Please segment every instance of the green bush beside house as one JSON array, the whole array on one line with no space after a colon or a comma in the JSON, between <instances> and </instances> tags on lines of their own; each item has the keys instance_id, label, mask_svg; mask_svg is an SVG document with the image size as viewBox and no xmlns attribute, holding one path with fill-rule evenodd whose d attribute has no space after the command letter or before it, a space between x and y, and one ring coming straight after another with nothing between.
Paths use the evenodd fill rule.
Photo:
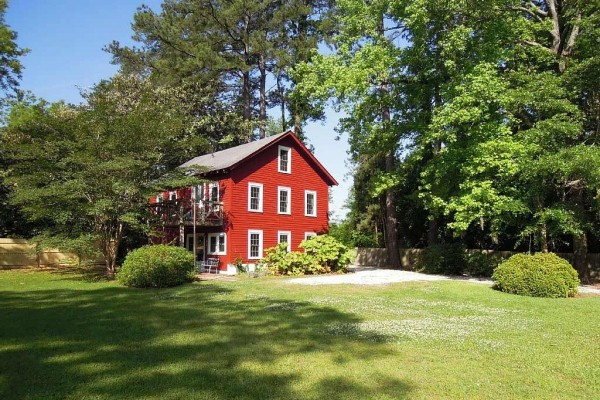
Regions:
<instances>
[{"instance_id":1,"label":"green bush beside house","mask_svg":"<svg viewBox=\"0 0 600 400\"><path fill-rule=\"evenodd\" d=\"M137 249L128 254L120 270L117 275L117 279L126 286L142 288L152 287L157 288L174 286L194 280L195 271L194 258L192 253L181 247L165 245L149 245Z\"/></svg>"}]
</instances>

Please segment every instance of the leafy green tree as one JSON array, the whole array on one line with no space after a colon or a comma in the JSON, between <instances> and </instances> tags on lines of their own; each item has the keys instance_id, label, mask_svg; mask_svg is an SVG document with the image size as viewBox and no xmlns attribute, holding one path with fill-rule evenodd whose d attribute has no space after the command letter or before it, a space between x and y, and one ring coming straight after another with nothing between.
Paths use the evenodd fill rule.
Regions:
<instances>
[{"instance_id":1,"label":"leafy green tree","mask_svg":"<svg viewBox=\"0 0 600 400\"><path fill-rule=\"evenodd\" d=\"M396 171L397 155L399 148L401 133L398 129L398 116L393 99L393 89L391 84L401 73L401 67L398 62L399 52L385 26L386 19L390 18L389 4L385 1L364 2L360 1L347 0L337 2L337 20L339 33L332 39L336 47L334 54L315 57L310 64L300 64L296 69L296 73L301 82L297 88L300 95L311 98L318 104L333 98L337 110L343 110L347 115L341 122L341 130L349 133L352 156L357 161L360 157L373 165L382 165L377 178L380 182L379 193L383 198L385 212L384 235L390 264L398 269L401 265L396 204L396 192L393 184L389 185L391 176Z\"/></svg>"},{"instance_id":2,"label":"leafy green tree","mask_svg":"<svg viewBox=\"0 0 600 400\"><path fill-rule=\"evenodd\" d=\"M17 37L17 33L6 24L4 16L7 8L7 0L0 0L0 88L5 96L11 94L18 87L23 68L19 58L27 54L30 50L21 48L16 43Z\"/></svg>"},{"instance_id":3,"label":"leafy green tree","mask_svg":"<svg viewBox=\"0 0 600 400\"><path fill-rule=\"evenodd\" d=\"M23 67L19 58L28 53L28 50L20 48L16 43L17 35L5 22L4 16L7 8L7 0L0 0L0 89L2 93L0 100L0 106L1 112L5 113L6 100L13 96L18 87ZM11 191L11 187L4 185L4 179L8 165L7 161L0 150L0 237L12 235L23 236L30 227L22 217L18 209L9 204L8 197ZM3 136L0 132L0 142Z\"/></svg>"},{"instance_id":4,"label":"leafy green tree","mask_svg":"<svg viewBox=\"0 0 600 400\"><path fill-rule=\"evenodd\" d=\"M215 123L209 119L195 118L182 105L188 94L185 90L151 85L148 81L133 77L117 76L111 80L99 83L85 97L87 104L78 106L40 101L27 104L18 103L13 106L4 132L3 149L11 164L6 181L14 187L11 200L29 219L44 227L41 238L50 238L53 243L59 242L65 249L82 242L99 246L106 263L107 275L115 274L117 253L125 229L147 230L147 198L158 189L164 172L179 164L189 150L197 154L206 143L198 140L198 135L190 135L199 125ZM184 184L183 180L171 184Z\"/></svg>"}]
</instances>

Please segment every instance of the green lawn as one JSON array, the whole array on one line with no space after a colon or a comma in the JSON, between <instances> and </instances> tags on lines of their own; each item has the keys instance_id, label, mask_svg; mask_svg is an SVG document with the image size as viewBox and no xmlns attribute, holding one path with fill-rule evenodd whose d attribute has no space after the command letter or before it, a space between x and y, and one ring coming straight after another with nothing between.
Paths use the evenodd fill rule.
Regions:
<instances>
[{"instance_id":1,"label":"green lawn","mask_svg":"<svg viewBox=\"0 0 600 400\"><path fill-rule=\"evenodd\" d=\"M96 282L76 273L0 271L0 399L323 399L540 398L598 398L600 394L600 297L580 297L572 299L536 299L504 294L478 284L448 281L398 284L379 287L287 285L282 278L248 279L232 282L200 282L166 290L139 290L120 287L117 283Z\"/></svg>"}]
</instances>

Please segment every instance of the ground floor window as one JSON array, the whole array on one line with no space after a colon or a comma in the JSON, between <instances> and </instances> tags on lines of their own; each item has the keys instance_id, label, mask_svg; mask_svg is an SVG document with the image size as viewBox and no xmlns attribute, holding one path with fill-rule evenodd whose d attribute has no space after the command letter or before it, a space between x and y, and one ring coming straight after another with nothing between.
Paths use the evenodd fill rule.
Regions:
<instances>
[{"instance_id":1,"label":"ground floor window","mask_svg":"<svg viewBox=\"0 0 600 400\"><path fill-rule=\"evenodd\" d=\"M287 251L290 252L291 250L291 232L289 231L278 231L278 243L286 243L287 245Z\"/></svg>"},{"instance_id":2,"label":"ground floor window","mask_svg":"<svg viewBox=\"0 0 600 400\"><path fill-rule=\"evenodd\" d=\"M316 236L318 235L314 232L305 232L305 234L304 239L307 240L311 238L312 237Z\"/></svg>"},{"instance_id":3,"label":"ground floor window","mask_svg":"<svg viewBox=\"0 0 600 400\"><path fill-rule=\"evenodd\" d=\"M262 230L248 230L248 259L258 259L262 258L263 248L263 234Z\"/></svg>"},{"instance_id":4,"label":"ground floor window","mask_svg":"<svg viewBox=\"0 0 600 400\"><path fill-rule=\"evenodd\" d=\"M226 233L209 233L208 236L208 254L213 255L226 255Z\"/></svg>"}]
</instances>

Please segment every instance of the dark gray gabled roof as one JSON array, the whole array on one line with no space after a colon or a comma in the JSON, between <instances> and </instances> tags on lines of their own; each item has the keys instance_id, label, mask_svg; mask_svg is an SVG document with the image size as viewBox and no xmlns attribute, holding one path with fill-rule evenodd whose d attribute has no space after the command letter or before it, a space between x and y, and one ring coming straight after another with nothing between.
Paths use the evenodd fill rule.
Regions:
<instances>
[{"instance_id":1,"label":"dark gray gabled roof","mask_svg":"<svg viewBox=\"0 0 600 400\"><path fill-rule=\"evenodd\" d=\"M207 172L222 170L230 168L278 139L289 132L289 131L251 142L220 151L196 157L186 162L179 167L184 168L198 166L207 168Z\"/></svg>"}]
</instances>

